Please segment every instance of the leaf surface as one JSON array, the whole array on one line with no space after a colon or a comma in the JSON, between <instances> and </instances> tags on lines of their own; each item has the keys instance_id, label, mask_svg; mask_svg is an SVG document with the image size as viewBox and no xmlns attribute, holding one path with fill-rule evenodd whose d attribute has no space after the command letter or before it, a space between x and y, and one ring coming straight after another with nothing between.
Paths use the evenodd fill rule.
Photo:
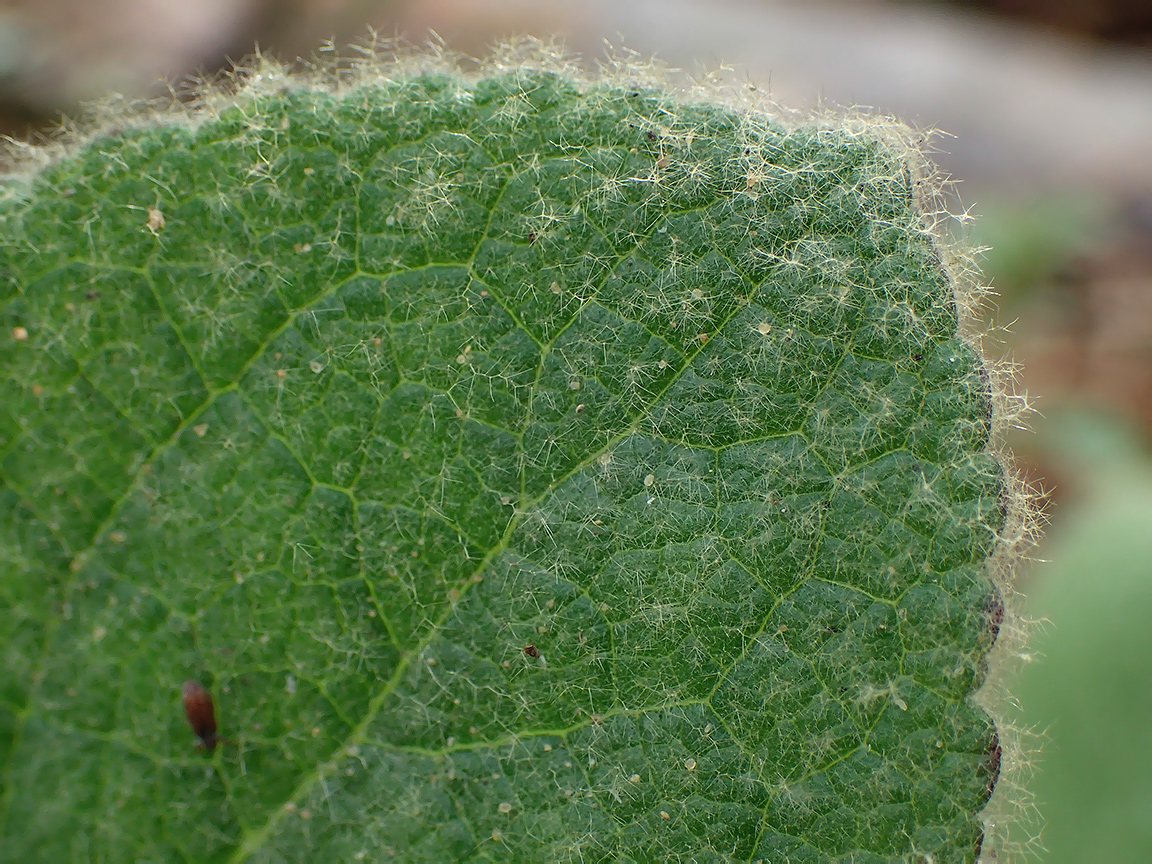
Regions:
<instances>
[{"instance_id":1,"label":"leaf surface","mask_svg":"<svg viewBox=\"0 0 1152 864\"><path fill-rule=\"evenodd\" d=\"M984 569L1001 520L1002 472L988 446L990 403L980 358L959 336L954 292L913 206L905 157L876 138L800 127L608 83L582 87L556 74L513 72L473 81L434 73L364 83L339 93L307 86L248 92L216 116L111 133L46 169L2 202L0 257L0 562L0 859L15 861L975 861L982 808L995 781L996 726L969 698L983 680L995 591ZM180 708L180 684L191 677L211 690L224 745L200 753Z\"/></svg>"}]
</instances>

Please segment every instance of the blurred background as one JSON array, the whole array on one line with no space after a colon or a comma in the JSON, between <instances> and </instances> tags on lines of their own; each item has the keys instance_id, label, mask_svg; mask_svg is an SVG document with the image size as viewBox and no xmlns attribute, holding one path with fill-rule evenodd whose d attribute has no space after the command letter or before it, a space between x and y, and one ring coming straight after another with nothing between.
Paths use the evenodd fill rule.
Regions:
<instances>
[{"instance_id":1,"label":"blurred background","mask_svg":"<svg viewBox=\"0 0 1152 864\"><path fill-rule=\"evenodd\" d=\"M998 326L991 353L1020 363L1018 386L1040 411L1010 440L1024 471L1042 497L1050 524L1022 583L1024 612L1048 621L1013 665L1014 721L1044 739L1028 770L1036 808L1021 815L1012 835L1036 860L1084 864L1152 861L1152 299L1152 0L487 0L0 0L0 133L24 139L51 129L61 114L111 89L138 96L162 90L158 80L227 68L255 48L290 62L332 40L338 46L363 39L369 27L421 44L432 30L453 49L478 56L496 39L521 34L558 37L591 64L606 54L606 41L699 74L723 65L785 106L866 106L919 127L940 129L935 160L959 182L949 192L955 232L982 247L984 276L998 296L988 318ZM1039 812L1048 826L1036 843Z\"/></svg>"}]
</instances>

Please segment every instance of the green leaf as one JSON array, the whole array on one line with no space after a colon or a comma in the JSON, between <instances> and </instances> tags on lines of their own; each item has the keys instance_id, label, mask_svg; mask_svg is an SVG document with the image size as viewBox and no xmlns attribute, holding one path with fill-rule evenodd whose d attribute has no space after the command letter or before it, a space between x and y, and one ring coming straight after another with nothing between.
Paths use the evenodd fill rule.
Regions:
<instances>
[{"instance_id":1,"label":"green leaf","mask_svg":"<svg viewBox=\"0 0 1152 864\"><path fill-rule=\"evenodd\" d=\"M784 124L720 105L684 104L657 90L524 70L473 80L435 72L364 79L345 87L252 85L219 111L109 131L9 189L1 209L0 488L0 848L10 861L975 861L982 839L980 814L999 770L996 725L970 698L983 681L999 600L985 563L996 547L1007 483L989 442L991 401L982 359L959 334L955 292L914 203L906 151L874 134ZM180 706L181 682L195 677L213 693L223 745L198 752Z\"/></svg>"}]
</instances>

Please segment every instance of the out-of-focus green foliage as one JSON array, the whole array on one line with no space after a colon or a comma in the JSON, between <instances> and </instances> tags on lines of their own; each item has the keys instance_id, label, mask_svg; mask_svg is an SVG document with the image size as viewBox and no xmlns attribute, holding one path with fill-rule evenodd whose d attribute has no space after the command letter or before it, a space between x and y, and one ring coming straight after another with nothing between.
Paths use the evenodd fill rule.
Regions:
<instances>
[{"instance_id":1,"label":"out-of-focus green foliage","mask_svg":"<svg viewBox=\"0 0 1152 864\"><path fill-rule=\"evenodd\" d=\"M1025 668L1012 688L1021 701L1025 721L1046 734L1032 788L1044 822L1045 864L1144 864L1152 860L1152 471L1132 443L1105 426L1081 421L1060 430L1069 456L1080 461L1080 479L1090 490L1087 502L1059 522L1044 555L1051 563L1040 566L1029 600L1030 611L1049 620L1032 645L1035 661Z\"/></svg>"},{"instance_id":2,"label":"out-of-focus green foliage","mask_svg":"<svg viewBox=\"0 0 1152 864\"><path fill-rule=\"evenodd\" d=\"M986 275L1008 304L1030 296L1039 288L1049 286L1068 272L1078 257L1088 253L1098 246L1107 221L1104 201L1077 194L1029 202L993 201L981 208L982 213L973 230L976 243L988 246L983 264Z\"/></svg>"}]
</instances>

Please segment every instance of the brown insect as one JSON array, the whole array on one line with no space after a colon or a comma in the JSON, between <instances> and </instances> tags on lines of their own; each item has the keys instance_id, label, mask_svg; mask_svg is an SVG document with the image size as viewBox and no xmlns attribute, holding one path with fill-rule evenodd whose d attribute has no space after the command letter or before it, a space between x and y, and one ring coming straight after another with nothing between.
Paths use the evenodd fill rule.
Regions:
<instances>
[{"instance_id":1,"label":"brown insect","mask_svg":"<svg viewBox=\"0 0 1152 864\"><path fill-rule=\"evenodd\" d=\"M531 658L536 659L540 657L540 650L533 644L529 644L523 649L525 655Z\"/></svg>"},{"instance_id":2,"label":"brown insect","mask_svg":"<svg viewBox=\"0 0 1152 864\"><path fill-rule=\"evenodd\" d=\"M189 680L184 683L182 694L184 707L188 721L199 740L197 746L212 752L218 743L217 729L213 701L205 687L198 680Z\"/></svg>"}]
</instances>

